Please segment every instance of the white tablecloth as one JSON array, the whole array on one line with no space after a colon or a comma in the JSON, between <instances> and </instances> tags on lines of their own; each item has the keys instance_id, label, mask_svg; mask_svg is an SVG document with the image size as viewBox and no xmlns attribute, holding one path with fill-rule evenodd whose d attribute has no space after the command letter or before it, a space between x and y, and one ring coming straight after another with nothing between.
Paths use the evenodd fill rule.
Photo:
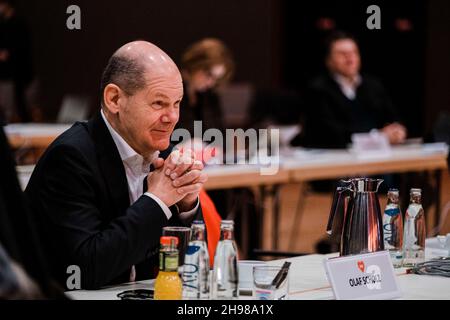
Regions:
<instances>
[{"instance_id":1,"label":"white tablecloth","mask_svg":"<svg viewBox=\"0 0 450 320\"><path fill-rule=\"evenodd\" d=\"M55 136L55 137L59 135L68 129L73 125L69 124L49 123L15 123L13 124L9 124L4 127L5 133L8 135L19 135L25 137L50 136Z\"/></svg>"},{"instance_id":2,"label":"white tablecloth","mask_svg":"<svg viewBox=\"0 0 450 320\"><path fill-rule=\"evenodd\" d=\"M269 264L282 265L285 260L292 262L289 277L290 293L290 300L299 300L334 299L333 293L326 276L323 264L323 259L336 255L321 255L316 254L268 262ZM402 295L401 299L450 299L450 278L409 274L405 274L406 270L405 268L396 269L399 286L402 291ZM117 294L125 290L138 289L153 288L154 279L135 283L110 287L99 290L83 290L71 291L66 293L71 299L100 300L107 300L118 299ZM252 298L247 296L241 296L241 299L247 299Z\"/></svg>"}]
</instances>

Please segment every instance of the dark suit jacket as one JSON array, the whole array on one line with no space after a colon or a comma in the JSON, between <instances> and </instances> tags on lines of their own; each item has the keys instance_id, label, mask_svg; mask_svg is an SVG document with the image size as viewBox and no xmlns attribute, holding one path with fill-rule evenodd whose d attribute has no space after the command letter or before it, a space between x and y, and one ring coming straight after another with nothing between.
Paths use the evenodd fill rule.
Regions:
<instances>
[{"instance_id":1,"label":"dark suit jacket","mask_svg":"<svg viewBox=\"0 0 450 320\"><path fill-rule=\"evenodd\" d=\"M117 148L99 112L93 119L86 123L78 122L54 141L39 160L27 187L26 192L38 218L40 233L43 239L47 257L56 278L64 285L68 276L66 270L69 265L78 265L81 269L81 283L83 288L88 289L96 288L112 283L128 281L131 265L136 265L137 280L154 277L154 268L157 264L160 237L164 226L183 224L178 218L175 206L170 208L174 214L169 221L160 206L151 198L143 195L134 204L130 205L126 173ZM170 150L162 151L160 156L167 157ZM194 217L201 220L201 208Z\"/></svg>"},{"instance_id":2,"label":"dark suit jacket","mask_svg":"<svg viewBox=\"0 0 450 320\"><path fill-rule=\"evenodd\" d=\"M329 75L324 75L315 79L311 84L307 92L306 101L305 127L301 137L297 137L293 142L294 145L302 145L308 147L333 148L342 148L351 142L351 134L361 132L367 132L375 128L379 129L383 127L387 124L399 120L393 105L386 91L380 82L370 76L362 75L362 82L357 89L355 101L348 99L342 92L337 82Z\"/></svg>"}]
</instances>

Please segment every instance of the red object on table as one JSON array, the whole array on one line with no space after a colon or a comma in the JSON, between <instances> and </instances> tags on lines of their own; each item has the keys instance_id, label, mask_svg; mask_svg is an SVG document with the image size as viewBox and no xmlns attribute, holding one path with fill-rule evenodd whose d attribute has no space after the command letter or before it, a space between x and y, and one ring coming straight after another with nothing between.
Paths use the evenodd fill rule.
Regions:
<instances>
[{"instance_id":1,"label":"red object on table","mask_svg":"<svg viewBox=\"0 0 450 320\"><path fill-rule=\"evenodd\" d=\"M208 248L210 259L210 265L212 269L214 262L214 256L216 247L218 242L220 238L220 231L221 217L218 212L213 202L204 189L202 189L199 195L200 204L202 209L203 217L205 222L207 234L207 240Z\"/></svg>"}]
</instances>

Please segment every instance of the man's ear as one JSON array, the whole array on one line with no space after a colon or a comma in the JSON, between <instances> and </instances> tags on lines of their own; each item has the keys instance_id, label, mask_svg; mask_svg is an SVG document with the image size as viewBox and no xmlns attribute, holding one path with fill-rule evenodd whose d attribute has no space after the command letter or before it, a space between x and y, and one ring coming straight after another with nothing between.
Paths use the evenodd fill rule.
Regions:
<instances>
[{"instance_id":1,"label":"man's ear","mask_svg":"<svg viewBox=\"0 0 450 320\"><path fill-rule=\"evenodd\" d=\"M107 85L106 86L103 92L103 98L105 107L113 114L117 114L119 112L121 99L125 98L124 97L124 92L116 85L111 83Z\"/></svg>"}]
</instances>

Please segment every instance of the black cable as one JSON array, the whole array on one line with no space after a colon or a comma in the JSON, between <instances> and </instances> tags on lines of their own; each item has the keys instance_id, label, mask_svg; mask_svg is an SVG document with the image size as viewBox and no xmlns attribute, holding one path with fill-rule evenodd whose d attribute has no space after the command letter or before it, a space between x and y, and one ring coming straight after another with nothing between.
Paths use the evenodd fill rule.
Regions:
<instances>
[{"instance_id":1,"label":"black cable","mask_svg":"<svg viewBox=\"0 0 450 320\"><path fill-rule=\"evenodd\" d=\"M450 277L450 257L446 258L442 258L434 259L418 264L411 269L411 273L422 275L433 275L446 277Z\"/></svg>"}]
</instances>

